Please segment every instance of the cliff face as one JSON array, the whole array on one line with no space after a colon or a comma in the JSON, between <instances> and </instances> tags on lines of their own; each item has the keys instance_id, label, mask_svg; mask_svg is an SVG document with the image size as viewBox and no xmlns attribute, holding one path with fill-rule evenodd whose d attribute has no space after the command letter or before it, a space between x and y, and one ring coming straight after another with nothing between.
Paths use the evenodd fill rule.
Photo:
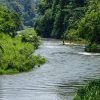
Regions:
<instances>
[{"instance_id":1,"label":"cliff face","mask_svg":"<svg viewBox=\"0 0 100 100\"><path fill-rule=\"evenodd\" d=\"M12 10L18 13L21 17L22 21L25 26L34 26L34 20L36 13L36 9L37 1L35 0L0 0L0 4L5 5L11 10Z\"/></svg>"}]
</instances>

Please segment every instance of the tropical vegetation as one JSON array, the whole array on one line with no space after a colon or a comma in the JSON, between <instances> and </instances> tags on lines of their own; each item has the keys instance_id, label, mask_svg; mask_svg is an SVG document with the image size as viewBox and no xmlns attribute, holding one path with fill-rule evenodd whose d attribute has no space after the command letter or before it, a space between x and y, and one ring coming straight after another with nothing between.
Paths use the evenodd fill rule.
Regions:
<instances>
[{"instance_id":1,"label":"tropical vegetation","mask_svg":"<svg viewBox=\"0 0 100 100\"><path fill-rule=\"evenodd\" d=\"M20 24L21 22L19 16L14 12L9 11L7 8L1 7L0 8L0 74L9 74L21 72L28 71L35 67L37 65L39 65L45 63L45 59L39 55L34 55L35 48L36 49L37 49L40 43L39 38L34 30L35 29L27 29L17 34L17 32L19 29Z\"/></svg>"},{"instance_id":2,"label":"tropical vegetation","mask_svg":"<svg viewBox=\"0 0 100 100\"><path fill-rule=\"evenodd\" d=\"M65 41L77 41L81 42L82 41L86 41L87 45L86 43L85 51L90 52L95 52L100 53L100 0L40 0L40 2L38 6L38 12L40 16L39 17L36 22L35 27L36 32L37 30L38 35L48 38L52 38L63 39L63 44L64 42ZM74 100L100 100L100 80L91 82L86 86L81 89L78 90L77 95L76 95Z\"/></svg>"},{"instance_id":3,"label":"tropical vegetation","mask_svg":"<svg viewBox=\"0 0 100 100\"><path fill-rule=\"evenodd\" d=\"M12 11L16 12L19 16L20 15L21 20L22 24L21 23L22 27L26 26L30 26L33 27L34 25L34 21L37 15L36 11L37 7L38 0L0 0L0 4L4 6L5 6Z\"/></svg>"},{"instance_id":4,"label":"tropical vegetation","mask_svg":"<svg viewBox=\"0 0 100 100\"><path fill-rule=\"evenodd\" d=\"M88 43L85 50L89 52L100 52L100 1L98 0L41 0L41 1L39 5L38 9L40 16L37 20L35 25L35 29L39 35L43 36L44 37L49 37L61 39L72 41L72 40L77 41L86 40Z\"/></svg>"}]
</instances>

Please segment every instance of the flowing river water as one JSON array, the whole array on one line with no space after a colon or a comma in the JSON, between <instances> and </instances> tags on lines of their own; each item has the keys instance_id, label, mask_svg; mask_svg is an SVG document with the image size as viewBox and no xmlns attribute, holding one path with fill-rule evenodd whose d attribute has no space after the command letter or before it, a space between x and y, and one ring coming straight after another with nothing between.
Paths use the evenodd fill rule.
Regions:
<instances>
[{"instance_id":1,"label":"flowing river water","mask_svg":"<svg viewBox=\"0 0 100 100\"><path fill-rule=\"evenodd\" d=\"M62 42L57 40L53 40L49 39L51 40L44 40L42 45L40 47L36 52L36 54L39 54L43 56L48 60L46 64L43 65L38 68L33 69L31 72L24 73L13 75L6 75L0 76L0 100L72 100L75 94L75 92L79 87L83 85L89 80L96 79L100 78L100 55L97 54L85 53L83 49L85 48L81 46L66 46L62 45Z\"/></svg>"}]
</instances>

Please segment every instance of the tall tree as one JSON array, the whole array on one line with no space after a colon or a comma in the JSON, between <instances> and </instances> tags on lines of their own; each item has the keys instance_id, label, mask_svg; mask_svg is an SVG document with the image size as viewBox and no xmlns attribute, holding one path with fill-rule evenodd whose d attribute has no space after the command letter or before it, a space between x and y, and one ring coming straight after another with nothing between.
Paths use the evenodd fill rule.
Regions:
<instances>
[{"instance_id":1,"label":"tall tree","mask_svg":"<svg viewBox=\"0 0 100 100\"><path fill-rule=\"evenodd\" d=\"M39 17L37 22L36 23L35 28L40 35L41 33L44 37L48 36L47 34L49 34L49 36L49 37L60 38L64 35L65 31L70 29L71 28L76 27L77 21L78 20L82 17L84 10L83 8L85 0L79 1L81 0L52 0L54 1L50 0L48 3L48 0L42 0L39 6L39 10L41 17ZM46 17L46 15L49 10L49 15L51 15ZM47 20L50 22L52 23L48 25ZM47 30L49 29L49 33L48 32ZM42 22L41 24L39 23ZM42 23L42 28L41 26ZM49 28L50 26L50 30Z\"/></svg>"}]
</instances>

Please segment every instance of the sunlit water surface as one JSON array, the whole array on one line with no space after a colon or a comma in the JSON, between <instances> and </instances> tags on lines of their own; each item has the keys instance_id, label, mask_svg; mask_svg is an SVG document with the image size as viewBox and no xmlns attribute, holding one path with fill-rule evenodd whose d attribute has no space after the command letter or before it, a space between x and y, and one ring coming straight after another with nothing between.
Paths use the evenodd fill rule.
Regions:
<instances>
[{"instance_id":1,"label":"sunlit water surface","mask_svg":"<svg viewBox=\"0 0 100 100\"><path fill-rule=\"evenodd\" d=\"M54 40L50 40L44 40L42 45L40 47L36 52L36 54L40 54L46 58L48 60L46 64L43 65L38 68L33 69L31 72L23 73L15 75L8 75L0 76L0 100L72 100L76 90L81 86L85 84L88 80L97 79L99 78L100 74L100 55L98 54L93 54L84 52L84 47L80 46L63 46L61 42L62 41Z\"/></svg>"}]
</instances>

